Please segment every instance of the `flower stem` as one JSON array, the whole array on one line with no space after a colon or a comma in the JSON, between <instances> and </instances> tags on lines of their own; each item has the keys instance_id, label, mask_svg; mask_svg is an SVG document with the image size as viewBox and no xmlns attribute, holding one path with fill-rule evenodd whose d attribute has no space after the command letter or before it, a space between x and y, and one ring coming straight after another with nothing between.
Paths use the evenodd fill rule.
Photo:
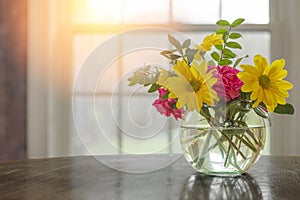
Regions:
<instances>
[{"instance_id":1,"label":"flower stem","mask_svg":"<svg viewBox=\"0 0 300 200\"><path fill-rule=\"evenodd\" d=\"M228 166L227 165L228 160L230 151L231 149L231 144L229 144L228 149L226 156L225 162L224 163L224 167ZM231 134L230 138L231 142L233 140L233 136Z\"/></svg>"},{"instance_id":2,"label":"flower stem","mask_svg":"<svg viewBox=\"0 0 300 200\"><path fill-rule=\"evenodd\" d=\"M245 159L247 158L245 156L240 150L232 141L227 135L225 135L227 134L222 131L219 132L223 135L221 136L224 136L233 148L239 153L240 153L241 156Z\"/></svg>"},{"instance_id":3,"label":"flower stem","mask_svg":"<svg viewBox=\"0 0 300 200\"><path fill-rule=\"evenodd\" d=\"M224 39L224 45L220 53L221 53L220 58L220 62L223 58L224 50L227 46L227 44L226 44L229 37L230 32L232 28L230 25L229 27L226 34L227 34L225 38Z\"/></svg>"},{"instance_id":4,"label":"flower stem","mask_svg":"<svg viewBox=\"0 0 300 200\"><path fill-rule=\"evenodd\" d=\"M241 148L241 144L244 136L244 134L243 132L241 139L240 138L238 148L240 149ZM238 156L239 152L238 151L236 155Z\"/></svg>"}]
</instances>

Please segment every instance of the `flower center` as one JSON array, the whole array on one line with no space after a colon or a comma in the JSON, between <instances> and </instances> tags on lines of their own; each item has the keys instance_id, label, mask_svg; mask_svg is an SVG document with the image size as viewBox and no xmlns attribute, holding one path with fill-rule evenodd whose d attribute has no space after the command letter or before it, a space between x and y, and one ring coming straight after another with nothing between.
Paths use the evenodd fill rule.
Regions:
<instances>
[{"instance_id":1,"label":"flower center","mask_svg":"<svg viewBox=\"0 0 300 200\"><path fill-rule=\"evenodd\" d=\"M259 80L259 82L260 86L264 89L268 89L270 86L270 82L271 84L270 78L266 75L261 75L258 80Z\"/></svg>"},{"instance_id":2,"label":"flower center","mask_svg":"<svg viewBox=\"0 0 300 200\"><path fill-rule=\"evenodd\" d=\"M192 80L191 82L190 80L190 84L193 90L193 91L197 92L200 88L201 84L200 82L196 80Z\"/></svg>"}]
</instances>

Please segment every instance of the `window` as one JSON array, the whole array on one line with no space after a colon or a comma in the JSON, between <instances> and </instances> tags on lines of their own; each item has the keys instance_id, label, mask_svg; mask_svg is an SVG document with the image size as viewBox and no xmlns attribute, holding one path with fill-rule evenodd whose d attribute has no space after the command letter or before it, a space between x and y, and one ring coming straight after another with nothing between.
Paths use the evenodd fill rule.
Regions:
<instances>
[{"instance_id":1,"label":"window","mask_svg":"<svg viewBox=\"0 0 300 200\"><path fill-rule=\"evenodd\" d=\"M129 74L134 68L143 66L145 63L163 65L168 65L167 61L158 53L163 49L168 49L167 33L170 33L181 39L189 37L198 42L208 33L215 29L215 22L221 18L233 20L239 17L244 17L247 23L239 28L243 33L244 37L240 42L247 48L241 51L240 54L248 54L250 58L243 61L251 64L254 55L259 53L269 58L271 57L271 30L269 12L269 0L213 0L209 1L203 0L161 0L157 1L141 0L74 0L72 4L72 44L74 88L73 95L73 111L71 115L75 120L74 134L71 135L71 152L76 155L88 153L96 154L135 153L165 153L180 152L176 130L178 122L159 115L151 105L156 97L144 93L142 88L127 87L127 79Z\"/></svg>"}]
</instances>

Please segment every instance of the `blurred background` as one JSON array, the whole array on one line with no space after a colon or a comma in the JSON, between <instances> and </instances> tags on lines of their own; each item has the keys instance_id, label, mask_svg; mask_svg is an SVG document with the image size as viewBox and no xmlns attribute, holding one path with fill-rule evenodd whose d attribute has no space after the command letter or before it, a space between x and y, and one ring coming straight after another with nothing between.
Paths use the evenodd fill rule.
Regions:
<instances>
[{"instance_id":1,"label":"blurred background","mask_svg":"<svg viewBox=\"0 0 300 200\"><path fill-rule=\"evenodd\" d=\"M282 116L272 115L273 124L265 153L277 155L300 155L299 135L297 128L297 117L300 106L296 100L299 95L299 73L298 61L300 49L300 40L298 36L300 29L300 1L296 0L283 1L273 0L130 0L0 0L0 160L12 160L30 158L93 154L152 153L169 153L180 152L179 142L176 138L178 121L160 116L151 105L156 95L147 95L142 88L127 88L127 76L134 69L148 63L167 66L168 61L158 54L161 50L170 48L166 35L171 32L181 40L188 37L200 43L205 35L216 29L215 22L222 18L231 21L241 17L246 19L245 24L238 28L244 36L240 41L244 48L238 55L250 55L242 62L252 64L254 54L262 54L270 60L286 58L286 68L289 72L287 79L295 85L288 100L294 105L296 112L294 116Z\"/></svg>"}]
</instances>

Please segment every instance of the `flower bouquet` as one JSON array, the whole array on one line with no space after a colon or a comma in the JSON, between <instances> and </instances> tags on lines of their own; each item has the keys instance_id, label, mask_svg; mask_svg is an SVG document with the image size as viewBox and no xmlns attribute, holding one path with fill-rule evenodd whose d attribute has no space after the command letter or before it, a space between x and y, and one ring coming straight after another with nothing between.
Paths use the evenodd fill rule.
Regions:
<instances>
[{"instance_id":1,"label":"flower bouquet","mask_svg":"<svg viewBox=\"0 0 300 200\"><path fill-rule=\"evenodd\" d=\"M267 59L259 54L254 57L254 64L239 64L249 55L239 56L235 51L242 48L237 39L242 38L242 34L233 30L243 23L244 19L240 18L230 23L225 20L219 20L216 24L220 27L214 32L204 38L201 44L191 47L191 40L187 39L182 43L169 34L168 38L174 49L162 51L161 54L170 60L170 67L168 68L146 66L137 70L129 79L129 86L140 84L149 88L148 93L158 92L158 97L153 104L157 111L166 116L172 116L176 119L181 119L180 140L185 157L193 167L199 171L207 174L228 175L240 174L248 170L258 159L264 147L266 136L266 130L271 121L269 113L274 112L280 114L294 114L294 107L286 102L286 98L289 96L288 91L293 87L291 83L283 79L287 76L287 72L284 68L285 59L276 60L269 65Z\"/></svg>"}]
</instances>

